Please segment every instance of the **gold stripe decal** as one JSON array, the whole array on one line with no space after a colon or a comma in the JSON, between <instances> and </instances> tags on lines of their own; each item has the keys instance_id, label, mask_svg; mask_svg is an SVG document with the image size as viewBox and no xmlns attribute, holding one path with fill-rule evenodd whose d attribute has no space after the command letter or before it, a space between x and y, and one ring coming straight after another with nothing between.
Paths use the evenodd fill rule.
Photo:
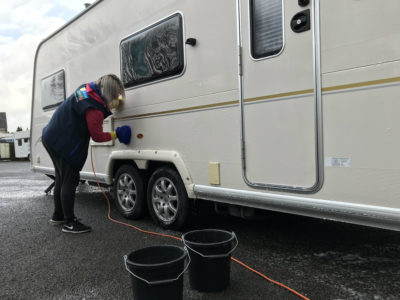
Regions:
<instances>
[{"instance_id":1,"label":"gold stripe decal","mask_svg":"<svg viewBox=\"0 0 400 300\"><path fill-rule=\"evenodd\" d=\"M387 84L392 83L400 82L400 77L393 77L395 78L391 78L376 80L369 81L358 83L356 83L341 85L330 87L322 88L322 92L334 91L346 89L357 88L375 85Z\"/></svg>"},{"instance_id":2,"label":"gold stripe decal","mask_svg":"<svg viewBox=\"0 0 400 300\"><path fill-rule=\"evenodd\" d=\"M230 101L205 105L196 106L178 109L174 110L170 110L158 112L148 113L136 115L117 118L114 119L117 120L121 120L133 118L139 118L143 117L156 116L165 114L169 114L185 112L195 110L207 109L212 108L226 106L237 104L240 102L237 100L233 100L235 101Z\"/></svg>"},{"instance_id":3,"label":"gold stripe decal","mask_svg":"<svg viewBox=\"0 0 400 300\"><path fill-rule=\"evenodd\" d=\"M168 114L179 113L192 111L226 106L239 104L239 100L230 101L217 103L190 107L172 110L168 110L164 111L141 114L128 116L117 118L114 120L121 120L146 117L163 115ZM377 80L367 81L358 83L354 83L322 88L322 92L328 92L348 89L365 87L369 86L396 83L400 83L400 77L390 78ZM314 92L314 89L303 90L290 92L257 97L245 99L244 102L247 103L255 102L265 100L281 98L296 96L301 95L310 94Z\"/></svg>"},{"instance_id":4,"label":"gold stripe decal","mask_svg":"<svg viewBox=\"0 0 400 300\"><path fill-rule=\"evenodd\" d=\"M256 101L265 100L277 98L282 98L287 97L300 95L305 94L313 93L314 91L314 89L309 89L305 90L291 92L283 93L271 95L259 97L245 99L244 101L245 103L254 102Z\"/></svg>"}]
</instances>

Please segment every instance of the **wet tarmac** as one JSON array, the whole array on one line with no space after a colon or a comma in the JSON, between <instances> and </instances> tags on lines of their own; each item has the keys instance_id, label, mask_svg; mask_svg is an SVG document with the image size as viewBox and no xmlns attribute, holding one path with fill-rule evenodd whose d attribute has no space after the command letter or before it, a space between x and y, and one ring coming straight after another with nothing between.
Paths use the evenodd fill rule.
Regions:
<instances>
[{"instance_id":1,"label":"wet tarmac","mask_svg":"<svg viewBox=\"0 0 400 300\"><path fill-rule=\"evenodd\" d=\"M46 196L43 192L52 181L44 175L31 172L29 162L0 162L0 299L131 299L132 295L130 276L123 266L123 256L137 249L149 246L166 244L181 245L179 241L147 235L107 221L107 205L102 194L96 189L84 184L78 188L75 210L77 216L93 228L93 233L77 235L61 233L60 228L47 224L52 212L52 195ZM311 299L400 300L400 233L396 232L277 213L266 214L261 220L245 220L204 212L194 218L186 231L201 228L219 228L233 230L239 238L239 245L232 256L272 279L282 283ZM229 288L220 293L201 293L190 289L187 273L184 278L183 299L297 299L301 298L247 270L232 261L231 266L231 280ZM164 231L154 225L148 215L138 221L127 221L120 217L112 203L111 214L114 218L145 229L180 236L182 232Z\"/></svg>"}]
</instances>

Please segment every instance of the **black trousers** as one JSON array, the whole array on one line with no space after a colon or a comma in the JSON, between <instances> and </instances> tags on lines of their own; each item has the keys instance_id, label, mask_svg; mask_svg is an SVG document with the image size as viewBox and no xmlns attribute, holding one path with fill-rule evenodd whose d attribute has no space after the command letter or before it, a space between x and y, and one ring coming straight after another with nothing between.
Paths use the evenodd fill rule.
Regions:
<instances>
[{"instance_id":1,"label":"black trousers","mask_svg":"<svg viewBox=\"0 0 400 300\"><path fill-rule=\"evenodd\" d=\"M54 217L59 218L59 219L63 217L65 222L71 222L75 218L74 211L75 194L76 188L79 182L79 170L77 170L69 164L66 160L61 157L56 153L42 140L43 144L50 156L52 160L55 170L54 202Z\"/></svg>"}]
</instances>

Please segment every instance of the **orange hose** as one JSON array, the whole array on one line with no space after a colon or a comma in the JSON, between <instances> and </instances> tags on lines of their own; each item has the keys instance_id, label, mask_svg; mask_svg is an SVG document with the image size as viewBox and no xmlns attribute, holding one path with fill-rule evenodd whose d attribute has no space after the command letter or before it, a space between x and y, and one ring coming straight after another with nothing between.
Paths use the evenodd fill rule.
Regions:
<instances>
[{"instance_id":1,"label":"orange hose","mask_svg":"<svg viewBox=\"0 0 400 300\"><path fill-rule=\"evenodd\" d=\"M174 236L145 230L142 229L127 223L122 222L111 218L110 213L110 203L109 199L105 193L102 189L97 178L94 168L92 154L92 146L90 146L90 153L92 170L98 187L103 195L107 201L108 211L108 216L107 214L108 219L112 222L132 228L140 232L153 235L171 238L177 240L181 241L183 240L179 237ZM283 284L269 278L265 275L259 272L233 257L231 257L231 261L232 260L240 265L253 272L270 282L283 288L287 290L305 300L310 300L310 299L296 291L288 287Z\"/></svg>"},{"instance_id":2,"label":"orange hose","mask_svg":"<svg viewBox=\"0 0 400 300\"><path fill-rule=\"evenodd\" d=\"M283 284L269 278L265 275L253 269L242 262L233 257L231 257L231 261L232 260L246 268L251 271L255 273L268 281L285 289L293 293L301 298L305 300L310 300L310 299L296 291L288 287Z\"/></svg>"}]
</instances>

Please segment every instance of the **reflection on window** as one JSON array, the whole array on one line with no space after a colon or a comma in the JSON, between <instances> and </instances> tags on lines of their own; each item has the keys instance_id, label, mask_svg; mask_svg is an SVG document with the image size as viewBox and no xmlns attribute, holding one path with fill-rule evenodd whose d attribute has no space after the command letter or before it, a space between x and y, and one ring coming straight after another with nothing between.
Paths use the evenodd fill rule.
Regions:
<instances>
[{"instance_id":1,"label":"reflection on window","mask_svg":"<svg viewBox=\"0 0 400 300\"><path fill-rule=\"evenodd\" d=\"M60 71L42 79L41 84L42 108L47 109L53 108L60 104L65 98L65 79L64 70Z\"/></svg>"},{"instance_id":2,"label":"reflection on window","mask_svg":"<svg viewBox=\"0 0 400 300\"><path fill-rule=\"evenodd\" d=\"M282 50L283 46L283 7L282 0L251 0L250 10L251 14L251 53L254 58L261 58L276 55Z\"/></svg>"},{"instance_id":3,"label":"reflection on window","mask_svg":"<svg viewBox=\"0 0 400 300\"><path fill-rule=\"evenodd\" d=\"M127 38L121 42L120 50L121 56L121 75L125 88L176 75L181 73L184 65L183 58L182 18L180 14L176 14L168 18Z\"/></svg>"}]
</instances>

